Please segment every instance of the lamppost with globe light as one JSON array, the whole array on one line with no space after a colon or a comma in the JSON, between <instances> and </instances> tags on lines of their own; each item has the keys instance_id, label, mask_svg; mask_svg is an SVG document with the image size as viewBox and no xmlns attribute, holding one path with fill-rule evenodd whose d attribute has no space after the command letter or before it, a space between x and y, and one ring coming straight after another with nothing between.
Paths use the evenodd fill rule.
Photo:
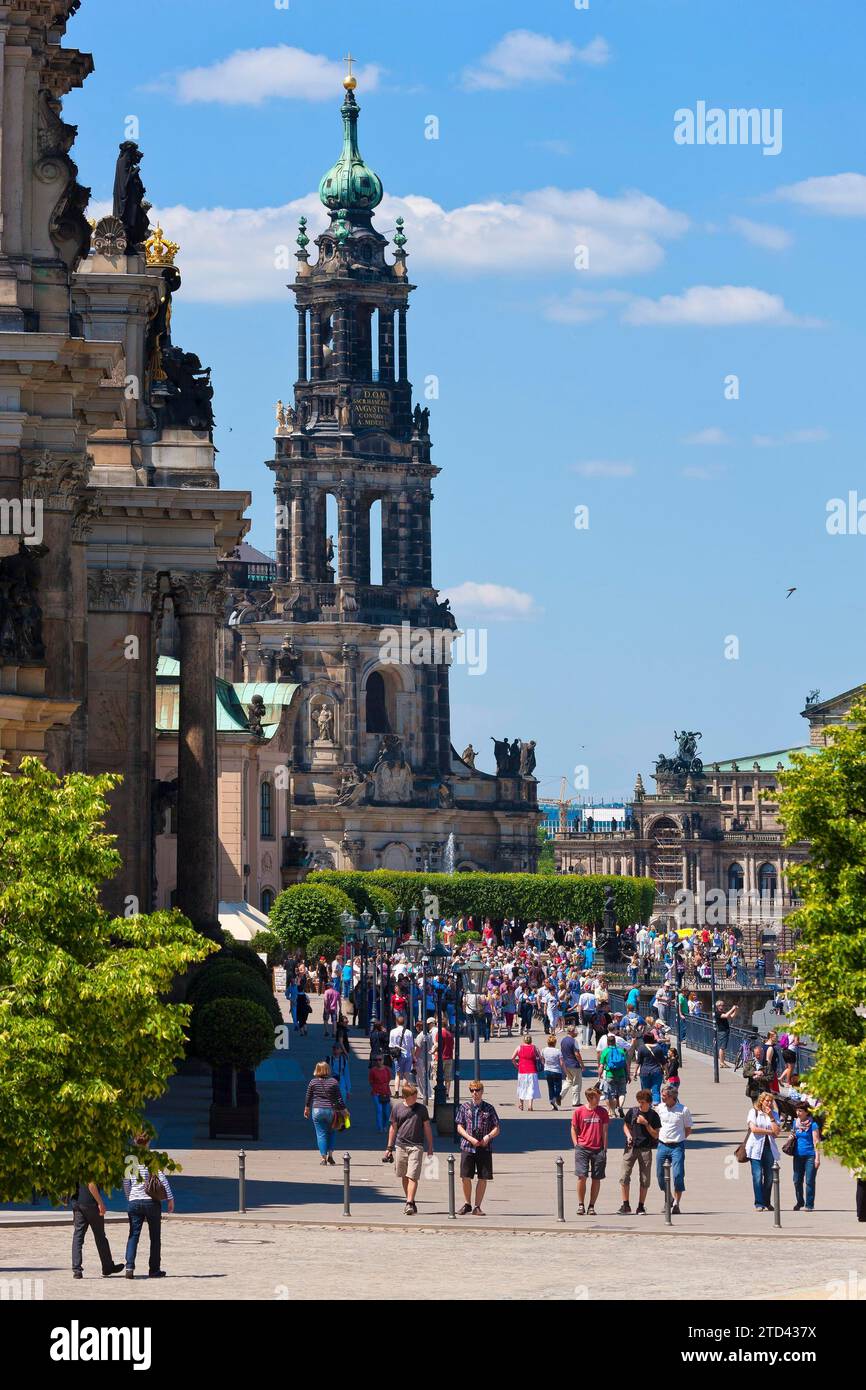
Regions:
<instances>
[{"instance_id":1,"label":"lamppost with globe light","mask_svg":"<svg viewBox=\"0 0 866 1390\"><path fill-rule=\"evenodd\" d=\"M365 934L358 931L358 921L348 910L341 913L341 921L344 944L349 950L352 969L350 991L350 996L353 1000L353 1010L360 1023L360 1027L366 1028L365 994ZM360 990L360 1007L358 1007L354 971L355 949L356 941L361 949L361 968L358 986Z\"/></svg>"},{"instance_id":2,"label":"lamppost with globe light","mask_svg":"<svg viewBox=\"0 0 866 1390\"><path fill-rule=\"evenodd\" d=\"M471 998L473 1002L469 1009L473 1019L474 1047L474 1078L476 1082L480 1081L480 1023L483 1012L478 1006L478 999L489 971L489 965L474 952L469 960L460 966L456 967L455 972L459 977L464 995L467 999Z\"/></svg>"}]
</instances>

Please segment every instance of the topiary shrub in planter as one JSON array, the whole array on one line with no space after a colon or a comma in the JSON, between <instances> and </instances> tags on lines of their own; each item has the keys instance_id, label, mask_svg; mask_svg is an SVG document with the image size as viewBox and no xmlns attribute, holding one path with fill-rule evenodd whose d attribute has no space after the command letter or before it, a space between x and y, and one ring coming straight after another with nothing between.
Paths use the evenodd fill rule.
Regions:
<instances>
[{"instance_id":1,"label":"topiary shrub in planter","mask_svg":"<svg viewBox=\"0 0 866 1390\"><path fill-rule=\"evenodd\" d=\"M339 887L323 884L309 885L305 883L295 885L281 892L274 901L269 918L272 931L288 949L306 949L313 936L326 936L340 941L342 934L341 914L345 911L353 912L353 902Z\"/></svg>"},{"instance_id":2,"label":"topiary shrub in planter","mask_svg":"<svg viewBox=\"0 0 866 1390\"><path fill-rule=\"evenodd\" d=\"M342 947L342 941L335 937L318 935L311 938L306 947L309 961L317 961L321 955L330 963L339 953Z\"/></svg>"},{"instance_id":3,"label":"topiary shrub in planter","mask_svg":"<svg viewBox=\"0 0 866 1390\"><path fill-rule=\"evenodd\" d=\"M275 1025L282 1022L282 1016L277 1002L270 988L257 972L238 962L231 962L201 972L190 1000L195 1011L217 999L224 998L247 999L260 1005Z\"/></svg>"},{"instance_id":4,"label":"topiary shrub in planter","mask_svg":"<svg viewBox=\"0 0 866 1390\"><path fill-rule=\"evenodd\" d=\"M274 1029L265 1009L251 1000L239 998L221 998L194 1009L191 1031L196 1053L210 1063L214 1072L214 1097L210 1108L209 1123L210 1138L243 1135L258 1139L259 1124L258 1099L254 1077L255 1068L271 1054L274 1046Z\"/></svg>"}]
</instances>

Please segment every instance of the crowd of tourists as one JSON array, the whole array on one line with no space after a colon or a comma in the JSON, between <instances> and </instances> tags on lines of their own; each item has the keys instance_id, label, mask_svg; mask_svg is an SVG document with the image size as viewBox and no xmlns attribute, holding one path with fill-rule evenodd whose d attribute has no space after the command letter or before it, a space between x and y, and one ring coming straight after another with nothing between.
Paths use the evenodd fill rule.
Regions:
<instances>
[{"instance_id":1,"label":"crowd of tourists","mask_svg":"<svg viewBox=\"0 0 866 1390\"><path fill-rule=\"evenodd\" d=\"M694 1120L682 1099L676 1016L690 1013L688 993L682 983L682 944L678 934L635 929L636 977L627 988L623 1009L613 1009L604 963L598 957L590 928L531 923L520 931L507 922L496 932L485 922L480 939L457 947L450 967L473 951L484 963L486 980L476 994L458 997L454 971L431 976L401 948L375 962L370 995L368 1085L377 1132L386 1137L385 1163L394 1163L404 1191L406 1215L415 1215L418 1185L434 1146L429 1105L437 1082L446 1101L452 1097L455 1052L461 1037L513 1037L517 1111L532 1112L541 1100L543 1084L551 1110L570 1109L579 1213L593 1215L606 1168L612 1120L622 1120L621 1215L644 1215L654 1167L658 1187L665 1189L665 1163L669 1159L673 1214L680 1214L685 1188L685 1155ZM770 1210L772 1177L782 1149L793 1157L794 1210L813 1210L821 1144L815 1098L798 1091L796 1036L773 1033L731 1058L730 1035L738 1004L721 997L716 1020L720 1067L743 1070L748 1095L747 1135L736 1156L751 1165L755 1209ZM358 963L340 957L328 963L322 991L325 1036L334 1040L330 1058L319 1063L307 1093L305 1113L313 1122L322 1165L332 1163L333 1144L348 1114L348 1011L357 1019ZM483 1097L483 1082L474 1079L454 1118L461 1148L462 1214L483 1215L482 1200L493 1175L493 1146L501 1131L501 1118ZM650 950L667 964L666 977L653 991L648 1009L641 1005L640 962ZM634 1209L630 1192L635 1165L639 1169ZM304 992L294 995L292 983L286 988L294 1011Z\"/></svg>"}]
</instances>

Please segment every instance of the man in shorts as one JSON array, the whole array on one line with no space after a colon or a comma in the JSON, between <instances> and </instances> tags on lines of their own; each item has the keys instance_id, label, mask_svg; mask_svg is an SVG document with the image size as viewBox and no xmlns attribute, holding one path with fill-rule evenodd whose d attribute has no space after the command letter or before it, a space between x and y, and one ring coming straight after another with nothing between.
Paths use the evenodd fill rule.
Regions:
<instances>
[{"instance_id":1,"label":"man in shorts","mask_svg":"<svg viewBox=\"0 0 866 1390\"><path fill-rule=\"evenodd\" d=\"M590 1199L588 1209L588 1215L595 1215L595 1203L597 1199L601 1180L605 1177L608 1139L609 1113L600 1103L600 1093L597 1087L589 1087L585 1094L585 1103L574 1110L571 1125L571 1135L575 1153L575 1172L577 1179L578 1215L587 1214L585 1203L587 1177L591 1178Z\"/></svg>"},{"instance_id":2,"label":"man in shorts","mask_svg":"<svg viewBox=\"0 0 866 1390\"><path fill-rule=\"evenodd\" d=\"M631 1175L636 1162L639 1169L639 1196L636 1214L646 1214L645 1202L651 1183L653 1151L657 1144L662 1123L655 1110L651 1107L652 1093L646 1089L639 1089L636 1095L637 1104L626 1112L624 1128L626 1143L620 1179L622 1200L618 1215L632 1214L629 1200Z\"/></svg>"},{"instance_id":3,"label":"man in shorts","mask_svg":"<svg viewBox=\"0 0 866 1390\"><path fill-rule=\"evenodd\" d=\"M406 1082L402 1088L402 1100L392 1107L387 1147L385 1158L395 1157L395 1171L402 1184L406 1200L405 1215L417 1215L415 1199L422 1170L425 1151L429 1158L433 1153L433 1139L429 1113L424 1105L418 1102L418 1088L413 1082Z\"/></svg>"},{"instance_id":4,"label":"man in shorts","mask_svg":"<svg viewBox=\"0 0 866 1390\"><path fill-rule=\"evenodd\" d=\"M464 1204L458 1215L485 1215L481 1206L488 1182L493 1179L492 1143L500 1135L500 1122L494 1107L483 1099L483 1083L473 1080L469 1085L470 1100L459 1105L455 1116L456 1129L461 1141L460 1173L464 1196ZM475 1205L472 1202L472 1179L476 1179Z\"/></svg>"}]
</instances>

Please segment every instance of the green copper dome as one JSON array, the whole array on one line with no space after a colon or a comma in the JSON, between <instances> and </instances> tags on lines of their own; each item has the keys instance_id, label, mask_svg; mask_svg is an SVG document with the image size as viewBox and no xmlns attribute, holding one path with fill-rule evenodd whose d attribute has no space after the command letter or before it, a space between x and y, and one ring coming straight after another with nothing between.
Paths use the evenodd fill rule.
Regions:
<instances>
[{"instance_id":1,"label":"green copper dome","mask_svg":"<svg viewBox=\"0 0 866 1390\"><path fill-rule=\"evenodd\" d=\"M319 188L319 195L322 202L330 211L370 211L379 205L383 196L383 187L379 176L365 164L358 148L357 125L360 110L351 89L347 89L346 97L341 109L344 128L343 150L335 165L323 176Z\"/></svg>"}]
</instances>

